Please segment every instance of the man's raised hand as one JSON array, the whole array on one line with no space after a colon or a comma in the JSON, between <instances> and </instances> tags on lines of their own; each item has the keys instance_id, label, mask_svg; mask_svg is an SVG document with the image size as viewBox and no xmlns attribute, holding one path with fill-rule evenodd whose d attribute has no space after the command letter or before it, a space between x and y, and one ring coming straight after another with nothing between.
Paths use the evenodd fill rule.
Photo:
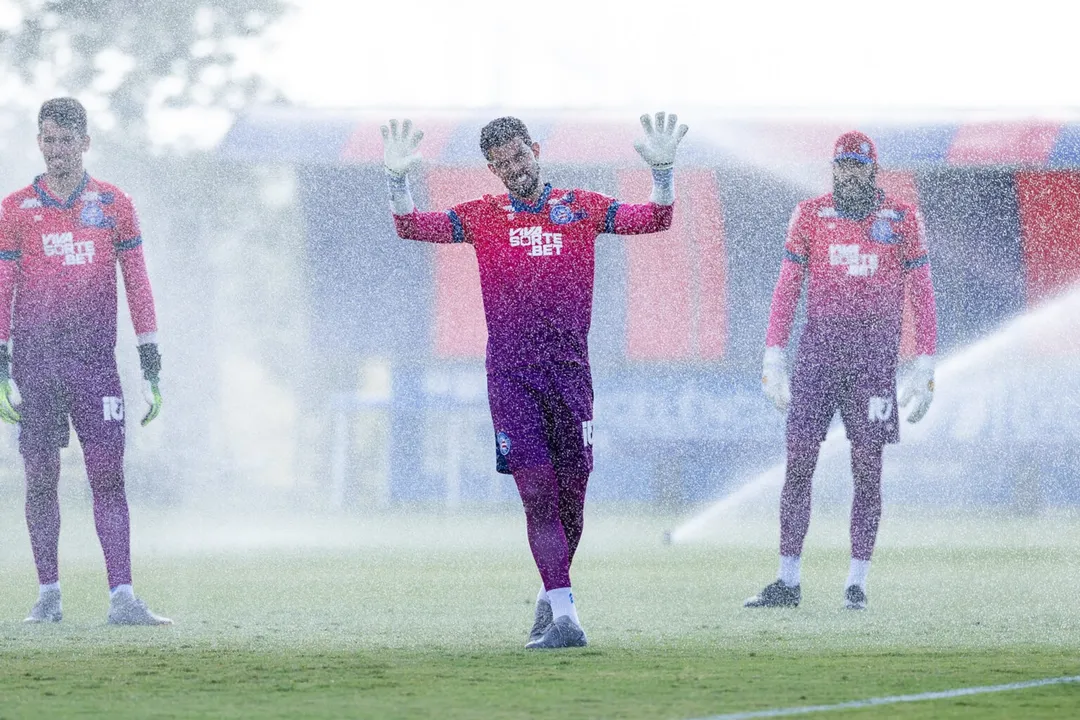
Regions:
<instances>
[{"instance_id":1,"label":"man's raised hand","mask_svg":"<svg viewBox=\"0 0 1080 720\"><path fill-rule=\"evenodd\" d=\"M389 126L380 126L384 147L384 165L387 173L396 178L403 178L422 161L417 148L424 135L422 131L413 129L411 120L407 119L403 120L399 130L398 119L390 119Z\"/></svg>"},{"instance_id":2,"label":"man's raised hand","mask_svg":"<svg viewBox=\"0 0 1080 720\"><path fill-rule=\"evenodd\" d=\"M657 170L664 170L671 169L674 164L677 146L688 131L688 126L684 124L677 126L678 118L676 114L667 115L662 111L655 114L655 126L652 118L647 114L642 115L640 120L645 133L645 139L634 143L634 147L649 166Z\"/></svg>"}]
</instances>

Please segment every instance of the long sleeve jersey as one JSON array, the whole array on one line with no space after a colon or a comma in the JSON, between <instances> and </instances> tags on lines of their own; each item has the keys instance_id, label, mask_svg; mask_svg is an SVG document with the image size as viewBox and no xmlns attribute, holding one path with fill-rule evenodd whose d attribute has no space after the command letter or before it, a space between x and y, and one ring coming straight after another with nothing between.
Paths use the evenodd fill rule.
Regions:
<instances>
[{"instance_id":1,"label":"long sleeve jersey","mask_svg":"<svg viewBox=\"0 0 1080 720\"><path fill-rule=\"evenodd\" d=\"M3 199L0 210L0 341L14 340L16 356L55 351L79 354L98 354L115 349L117 322L117 264L123 276L129 308L137 336L148 336L156 331L155 309L142 249L142 240L136 213L129 197L117 187L86 175L69 198L58 198L50 192L42 178Z\"/></svg>"},{"instance_id":2,"label":"long sleeve jersey","mask_svg":"<svg viewBox=\"0 0 1080 720\"><path fill-rule=\"evenodd\" d=\"M555 361L588 363L587 338L591 321L596 236L606 233L628 235L658 232L671 227L672 205L646 204L623 204L602 194L581 190L562 190L546 185L539 200L532 206L508 194L488 196L455 206L446 212L416 212L395 216L396 229L401 238L440 243L471 243L477 255L488 335L488 368L513 367Z\"/></svg>"},{"instance_id":3,"label":"long sleeve jersey","mask_svg":"<svg viewBox=\"0 0 1080 720\"><path fill-rule=\"evenodd\" d=\"M916 207L896 201L881 193L877 208L862 219L845 217L838 212L830 194L802 202L797 207L790 222L779 279L773 296L766 345L784 347L788 342L804 278L808 276L807 305L808 321L812 327L833 327L848 326L868 330L877 339L899 342L906 283L909 287L914 310L916 353L930 355L936 351L936 311L923 223Z\"/></svg>"}]
</instances>

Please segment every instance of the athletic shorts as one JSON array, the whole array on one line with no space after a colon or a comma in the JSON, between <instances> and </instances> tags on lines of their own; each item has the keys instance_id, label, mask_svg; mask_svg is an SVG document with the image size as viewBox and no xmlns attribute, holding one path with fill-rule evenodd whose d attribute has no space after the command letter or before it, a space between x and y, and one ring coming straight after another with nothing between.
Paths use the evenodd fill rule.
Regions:
<instances>
[{"instance_id":1,"label":"athletic shorts","mask_svg":"<svg viewBox=\"0 0 1080 720\"><path fill-rule=\"evenodd\" d=\"M21 395L19 441L21 451L42 450L66 447L70 440L70 424L74 425L81 444L108 441L123 441L125 408L115 357L110 354L94 358L55 355L43 360L18 359L11 370Z\"/></svg>"},{"instance_id":2,"label":"athletic shorts","mask_svg":"<svg viewBox=\"0 0 1080 720\"><path fill-rule=\"evenodd\" d=\"M849 441L861 445L881 445L899 442L899 421L896 384L897 348L895 343L841 333L820 332L807 328L799 342L791 388L791 401L787 421L788 443L821 443L835 414L839 410Z\"/></svg>"},{"instance_id":3,"label":"athletic shorts","mask_svg":"<svg viewBox=\"0 0 1080 720\"><path fill-rule=\"evenodd\" d=\"M553 363L544 365L488 371L488 393L496 440L496 467L499 472L512 474L515 470L549 465L558 468L575 468L591 472L593 465L592 442L593 393L590 368L574 363Z\"/></svg>"}]
</instances>

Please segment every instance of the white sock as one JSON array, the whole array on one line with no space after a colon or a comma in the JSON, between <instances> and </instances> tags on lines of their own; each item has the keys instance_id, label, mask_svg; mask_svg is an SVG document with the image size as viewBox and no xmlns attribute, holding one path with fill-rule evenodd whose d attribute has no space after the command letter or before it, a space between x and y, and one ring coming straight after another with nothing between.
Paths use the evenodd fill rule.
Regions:
<instances>
[{"instance_id":1,"label":"white sock","mask_svg":"<svg viewBox=\"0 0 1080 720\"><path fill-rule=\"evenodd\" d=\"M115 598L122 594L133 597L133 587L129 584L123 584L115 587L110 590L110 599Z\"/></svg>"},{"instance_id":2,"label":"white sock","mask_svg":"<svg viewBox=\"0 0 1080 720\"><path fill-rule=\"evenodd\" d=\"M541 587L538 593L536 602L539 603L542 601L548 602L550 605L550 600L546 590L544 587Z\"/></svg>"},{"instance_id":3,"label":"white sock","mask_svg":"<svg viewBox=\"0 0 1080 720\"><path fill-rule=\"evenodd\" d=\"M580 621L577 614L573 598L572 589L569 587L548 590L547 594L552 607L553 618L558 618L564 616L569 616L573 622L580 627Z\"/></svg>"},{"instance_id":4,"label":"white sock","mask_svg":"<svg viewBox=\"0 0 1080 720\"><path fill-rule=\"evenodd\" d=\"M60 582L55 582L55 583L39 585L39 597L50 591L60 591Z\"/></svg>"},{"instance_id":5,"label":"white sock","mask_svg":"<svg viewBox=\"0 0 1080 720\"><path fill-rule=\"evenodd\" d=\"M847 582L844 588L856 585L865 592L870 562L869 560L859 560L852 557Z\"/></svg>"},{"instance_id":6,"label":"white sock","mask_svg":"<svg viewBox=\"0 0 1080 720\"><path fill-rule=\"evenodd\" d=\"M795 586L800 584L801 556L781 556L778 578L788 586Z\"/></svg>"}]
</instances>

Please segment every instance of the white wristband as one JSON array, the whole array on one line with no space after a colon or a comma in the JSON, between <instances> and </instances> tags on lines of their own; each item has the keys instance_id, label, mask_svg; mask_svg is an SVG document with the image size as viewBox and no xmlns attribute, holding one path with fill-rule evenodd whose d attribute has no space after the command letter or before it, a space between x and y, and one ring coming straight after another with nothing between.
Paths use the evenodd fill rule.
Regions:
<instances>
[{"instance_id":1,"label":"white wristband","mask_svg":"<svg viewBox=\"0 0 1080 720\"><path fill-rule=\"evenodd\" d=\"M396 215L408 215L415 211L415 205L408 186L408 179L407 175L400 175L387 171L387 182L389 190L392 212Z\"/></svg>"},{"instance_id":2,"label":"white wristband","mask_svg":"<svg viewBox=\"0 0 1080 720\"><path fill-rule=\"evenodd\" d=\"M654 168L652 171L653 181L653 186L650 201L655 204L668 206L673 204L674 200L673 168L661 169Z\"/></svg>"}]
</instances>

